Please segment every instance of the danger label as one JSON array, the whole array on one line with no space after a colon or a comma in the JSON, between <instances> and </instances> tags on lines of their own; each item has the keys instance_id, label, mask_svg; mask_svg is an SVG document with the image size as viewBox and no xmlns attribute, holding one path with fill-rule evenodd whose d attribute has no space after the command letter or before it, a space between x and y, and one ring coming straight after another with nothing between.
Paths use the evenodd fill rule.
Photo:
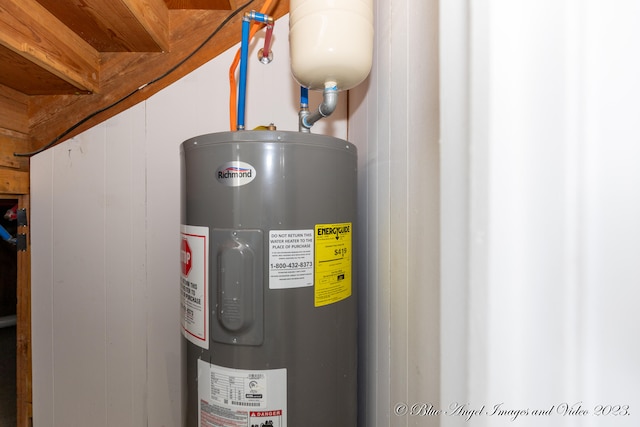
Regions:
<instances>
[{"instance_id":1,"label":"danger label","mask_svg":"<svg viewBox=\"0 0 640 427\"><path fill-rule=\"evenodd\" d=\"M269 289L280 289L306 287L313 286L314 272L313 268L314 262L314 230L271 230L269 234Z\"/></svg>"},{"instance_id":2,"label":"danger label","mask_svg":"<svg viewBox=\"0 0 640 427\"><path fill-rule=\"evenodd\" d=\"M181 316L183 335L191 342L203 348L208 349L207 293L208 281L208 256L209 228L203 227L181 225L181 263L182 267L181 276Z\"/></svg>"},{"instance_id":3,"label":"danger label","mask_svg":"<svg viewBox=\"0 0 640 427\"><path fill-rule=\"evenodd\" d=\"M272 411L250 412L250 419L249 423L251 427L257 426L260 427L283 427L283 415L282 410L274 410Z\"/></svg>"},{"instance_id":4,"label":"danger label","mask_svg":"<svg viewBox=\"0 0 640 427\"><path fill-rule=\"evenodd\" d=\"M315 226L314 234L315 240L315 282L314 303L315 307L325 306L348 298L352 292L352 223L340 223L336 224L319 224Z\"/></svg>"}]
</instances>

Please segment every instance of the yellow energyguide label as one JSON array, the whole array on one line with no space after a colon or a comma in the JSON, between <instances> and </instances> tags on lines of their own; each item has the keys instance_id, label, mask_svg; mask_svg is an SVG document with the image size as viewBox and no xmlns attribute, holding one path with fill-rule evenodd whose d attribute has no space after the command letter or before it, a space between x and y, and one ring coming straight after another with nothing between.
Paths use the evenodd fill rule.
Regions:
<instances>
[{"instance_id":1,"label":"yellow energyguide label","mask_svg":"<svg viewBox=\"0 0 640 427\"><path fill-rule=\"evenodd\" d=\"M336 303L349 297L352 292L352 223L339 223L335 224L319 224L315 226L315 255L314 306L318 307Z\"/></svg>"}]
</instances>

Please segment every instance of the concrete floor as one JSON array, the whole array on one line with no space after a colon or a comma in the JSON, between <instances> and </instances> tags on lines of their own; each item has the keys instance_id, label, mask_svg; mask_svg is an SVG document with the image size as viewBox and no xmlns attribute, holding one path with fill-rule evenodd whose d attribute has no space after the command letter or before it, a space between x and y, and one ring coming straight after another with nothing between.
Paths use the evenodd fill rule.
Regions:
<instances>
[{"instance_id":1,"label":"concrete floor","mask_svg":"<svg viewBox=\"0 0 640 427\"><path fill-rule=\"evenodd\" d=\"M13 427L17 425L16 411L16 326L0 328L0 427Z\"/></svg>"}]
</instances>

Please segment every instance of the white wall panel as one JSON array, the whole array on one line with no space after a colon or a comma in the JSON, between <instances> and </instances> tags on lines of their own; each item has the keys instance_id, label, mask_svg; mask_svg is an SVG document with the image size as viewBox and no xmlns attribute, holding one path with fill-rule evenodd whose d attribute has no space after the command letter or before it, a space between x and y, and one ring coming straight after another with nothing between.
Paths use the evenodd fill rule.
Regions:
<instances>
[{"instance_id":1,"label":"white wall panel","mask_svg":"<svg viewBox=\"0 0 640 427\"><path fill-rule=\"evenodd\" d=\"M406 91L408 95L406 103L407 155L407 219L407 273L408 295L407 302L408 348L407 360L408 368L407 401L439 403L441 382L440 365L441 320L440 291L440 188L439 65L439 41L438 2L407 2L405 25L408 29ZM409 425L439 425L439 419L427 422L418 419L409 421ZM397 186L392 176L393 192Z\"/></svg>"},{"instance_id":2,"label":"white wall panel","mask_svg":"<svg viewBox=\"0 0 640 427\"><path fill-rule=\"evenodd\" d=\"M366 83L352 90L350 101L349 137L359 148L360 223L367 233L360 236L361 260L359 270L363 311L361 321L363 326L361 372L365 377L361 398L364 402L361 413L361 425L378 426L440 425L439 417L410 416L409 411L413 403L439 403L440 324L439 293L439 196L438 34L437 1L417 2L382 0L376 3L374 63L371 75ZM398 404L408 404L407 413L393 413Z\"/></svg>"},{"instance_id":3,"label":"white wall panel","mask_svg":"<svg viewBox=\"0 0 640 427\"><path fill-rule=\"evenodd\" d=\"M54 333L52 328L54 307L53 302L53 217L52 219L54 193L53 188L53 151L49 150L41 155L33 157L30 162L31 175L30 173L31 225L30 229L32 245L31 251L32 255L31 290L32 299L31 303L32 321L32 400L39 403L33 405L33 414L34 420L39 420L41 427L49 427L54 426L54 406L52 397L53 389L54 371L53 367L54 361L53 347Z\"/></svg>"},{"instance_id":4,"label":"white wall panel","mask_svg":"<svg viewBox=\"0 0 640 427\"><path fill-rule=\"evenodd\" d=\"M105 244L104 221L105 209L104 186L105 168L104 161L105 137L104 128L94 128L67 144L53 149L53 183L55 195L53 199L52 221L54 225L53 242L53 317L52 321L54 369L54 388L53 392L55 425L80 426L90 419L95 420L93 425L104 426L106 415L105 373L106 329L105 272ZM78 393L91 398L82 405L78 405Z\"/></svg>"},{"instance_id":5,"label":"white wall panel","mask_svg":"<svg viewBox=\"0 0 640 427\"><path fill-rule=\"evenodd\" d=\"M469 32L467 17L469 4L466 0L451 0L440 3L440 75L441 185L441 290L441 405L447 407L452 402L468 402L468 380L470 373L468 366L469 331L470 327L467 301L470 281L469 248L470 243L469 230L470 181L469 136L469 52L468 48ZM465 423L454 417L441 417L441 427L461 426Z\"/></svg>"},{"instance_id":6,"label":"white wall panel","mask_svg":"<svg viewBox=\"0 0 640 427\"><path fill-rule=\"evenodd\" d=\"M146 387L146 327L144 249L145 220L144 193L144 156L144 108L137 106L114 119L32 159L32 196L37 203L32 207L33 245L35 252L33 256L32 298L33 318L34 420L39 425L82 426L90 420L92 425L138 426L146 419L142 400Z\"/></svg>"},{"instance_id":7,"label":"white wall panel","mask_svg":"<svg viewBox=\"0 0 640 427\"><path fill-rule=\"evenodd\" d=\"M145 164L145 105L139 105L105 124L105 211L104 215L105 257L106 349L105 356L106 404L107 410L106 425L133 427L142 425L147 420L144 399L147 383L146 359L147 355L147 292L145 251L146 245Z\"/></svg>"}]
</instances>

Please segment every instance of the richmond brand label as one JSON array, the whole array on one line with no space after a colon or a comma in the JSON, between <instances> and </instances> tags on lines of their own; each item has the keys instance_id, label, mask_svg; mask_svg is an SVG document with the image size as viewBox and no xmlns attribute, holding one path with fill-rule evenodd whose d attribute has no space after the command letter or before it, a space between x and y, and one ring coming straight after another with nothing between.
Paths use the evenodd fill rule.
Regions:
<instances>
[{"instance_id":1,"label":"richmond brand label","mask_svg":"<svg viewBox=\"0 0 640 427\"><path fill-rule=\"evenodd\" d=\"M239 161L230 161L219 166L215 173L217 181L223 185L235 187L245 185L251 182L256 176L256 171L254 167L247 163Z\"/></svg>"}]
</instances>

